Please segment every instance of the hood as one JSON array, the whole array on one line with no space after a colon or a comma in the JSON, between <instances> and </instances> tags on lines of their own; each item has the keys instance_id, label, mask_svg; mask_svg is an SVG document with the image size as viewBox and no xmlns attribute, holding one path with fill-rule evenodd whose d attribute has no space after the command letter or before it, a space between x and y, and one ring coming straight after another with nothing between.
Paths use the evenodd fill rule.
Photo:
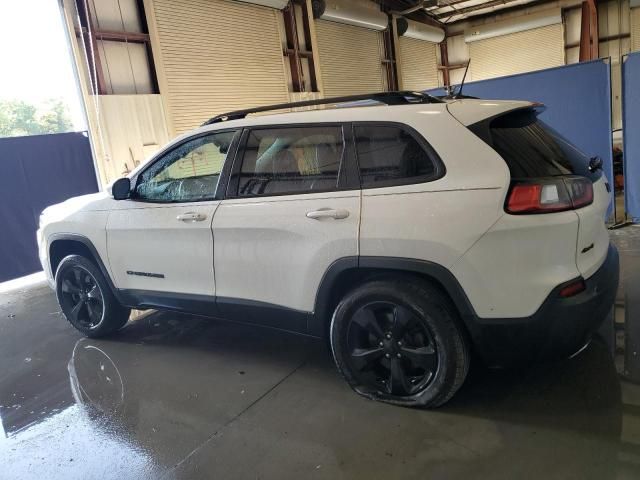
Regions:
<instances>
[{"instance_id":1,"label":"hood","mask_svg":"<svg viewBox=\"0 0 640 480\"><path fill-rule=\"evenodd\" d=\"M63 202L52 205L44 209L41 215L41 220L46 218L47 223L60 220L72 214L82 210L103 210L107 207L104 205L105 201L112 199L110 193L105 191L95 193L71 198Z\"/></svg>"}]
</instances>

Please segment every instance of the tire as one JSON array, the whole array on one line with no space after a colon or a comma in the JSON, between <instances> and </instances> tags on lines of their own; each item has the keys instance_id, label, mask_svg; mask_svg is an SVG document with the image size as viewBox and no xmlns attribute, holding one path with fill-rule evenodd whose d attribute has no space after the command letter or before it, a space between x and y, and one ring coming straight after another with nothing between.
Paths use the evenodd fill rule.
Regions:
<instances>
[{"instance_id":1,"label":"tire","mask_svg":"<svg viewBox=\"0 0 640 480\"><path fill-rule=\"evenodd\" d=\"M425 282L408 278L370 281L349 292L337 306L331 322L330 341L333 356L338 369L350 386L359 394L368 398L397 405L412 407L438 407L447 402L463 384L469 368L470 352L456 311L449 298L437 288Z\"/></svg>"},{"instance_id":2,"label":"tire","mask_svg":"<svg viewBox=\"0 0 640 480\"><path fill-rule=\"evenodd\" d=\"M96 338L108 335L118 330L127 323L131 310L119 304L100 269L91 261L81 255L69 255L62 260L57 269L55 277L57 299L63 313L67 319L73 326L87 337Z\"/></svg>"}]
</instances>

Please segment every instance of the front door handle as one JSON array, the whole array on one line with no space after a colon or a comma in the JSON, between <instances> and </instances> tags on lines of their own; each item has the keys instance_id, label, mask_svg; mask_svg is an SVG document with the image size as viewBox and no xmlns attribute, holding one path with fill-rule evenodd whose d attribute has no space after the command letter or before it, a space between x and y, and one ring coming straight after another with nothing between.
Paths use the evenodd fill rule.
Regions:
<instances>
[{"instance_id":1,"label":"front door handle","mask_svg":"<svg viewBox=\"0 0 640 480\"><path fill-rule=\"evenodd\" d=\"M344 219L349 216L349 211L342 209L330 209L327 208L314 211L310 211L306 213L306 217L312 219L318 220L322 218Z\"/></svg>"},{"instance_id":2,"label":"front door handle","mask_svg":"<svg viewBox=\"0 0 640 480\"><path fill-rule=\"evenodd\" d=\"M206 214L193 212L186 212L188 213L181 214L176 217L178 221L187 222L196 222L205 220L207 218Z\"/></svg>"}]
</instances>

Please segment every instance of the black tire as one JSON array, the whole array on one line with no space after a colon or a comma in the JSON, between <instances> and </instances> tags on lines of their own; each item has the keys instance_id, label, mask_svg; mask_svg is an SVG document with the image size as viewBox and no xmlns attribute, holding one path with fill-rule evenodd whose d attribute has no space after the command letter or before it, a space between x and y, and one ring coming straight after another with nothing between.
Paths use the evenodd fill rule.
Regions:
<instances>
[{"instance_id":1,"label":"black tire","mask_svg":"<svg viewBox=\"0 0 640 480\"><path fill-rule=\"evenodd\" d=\"M81 255L69 255L62 260L57 269L55 277L57 299L63 313L67 319L75 328L88 337L96 338L108 335L120 329L127 323L131 310L119 304L100 269L91 261Z\"/></svg>"},{"instance_id":2,"label":"black tire","mask_svg":"<svg viewBox=\"0 0 640 480\"><path fill-rule=\"evenodd\" d=\"M371 399L408 407L437 407L447 402L463 384L469 368L470 354L457 313L449 298L438 288L416 279L398 277L393 279L371 281L349 292L337 306L331 322L330 340L333 356L340 373L357 393Z\"/></svg>"}]
</instances>

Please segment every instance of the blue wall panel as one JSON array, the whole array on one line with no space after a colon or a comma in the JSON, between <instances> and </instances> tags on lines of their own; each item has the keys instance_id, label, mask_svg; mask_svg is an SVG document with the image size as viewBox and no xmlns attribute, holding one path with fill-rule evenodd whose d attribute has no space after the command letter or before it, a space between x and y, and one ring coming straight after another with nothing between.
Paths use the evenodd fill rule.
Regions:
<instances>
[{"instance_id":1,"label":"blue wall panel","mask_svg":"<svg viewBox=\"0 0 640 480\"><path fill-rule=\"evenodd\" d=\"M548 107L540 117L566 137L589 156L599 155L603 160L605 173L613 186L611 126L610 79L609 62L601 59L589 62L575 64L528 73L468 83L464 85L463 94L486 99L514 99L541 102ZM443 95L442 89L428 91L433 94Z\"/></svg>"},{"instance_id":2,"label":"blue wall panel","mask_svg":"<svg viewBox=\"0 0 640 480\"><path fill-rule=\"evenodd\" d=\"M636 222L640 222L640 52L635 52L625 56L622 68L622 92L624 165L625 187L625 206L627 212Z\"/></svg>"},{"instance_id":3,"label":"blue wall panel","mask_svg":"<svg viewBox=\"0 0 640 480\"><path fill-rule=\"evenodd\" d=\"M37 251L36 236L40 214L47 206L61 202L71 197L96 192L98 188L88 137L82 133L64 133L58 134L8 138L0 138L0 282L36 272L41 269Z\"/></svg>"}]
</instances>

